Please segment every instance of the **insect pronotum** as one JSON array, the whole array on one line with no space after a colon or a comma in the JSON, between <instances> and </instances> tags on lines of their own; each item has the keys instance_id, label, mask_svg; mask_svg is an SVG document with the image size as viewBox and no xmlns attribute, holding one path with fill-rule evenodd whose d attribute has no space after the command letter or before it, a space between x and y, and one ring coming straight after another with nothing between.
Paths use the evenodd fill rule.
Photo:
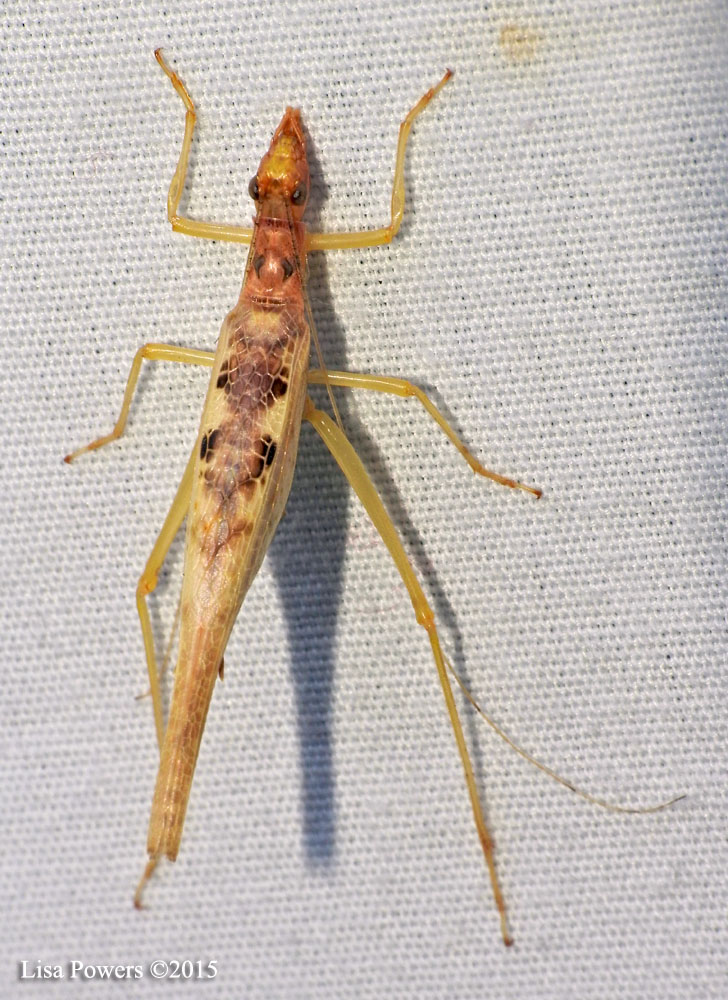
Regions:
<instances>
[{"instance_id":1,"label":"insect pronotum","mask_svg":"<svg viewBox=\"0 0 728 1000\"><path fill-rule=\"evenodd\" d=\"M392 556L410 596L418 623L426 629L464 771L475 821L499 914L503 941L511 944L505 905L494 862L493 843L485 822L474 774L452 690L434 616L387 513L358 456L342 431L332 387L360 388L418 399L477 474L539 497L541 491L489 471L476 460L425 394L407 380L324 369L306 293L307 255L309 251L369 247L390 242L400 227L404 210L404 165L406 144L414 120L451 77L450 71L417 102L400 125L389 224L368 232L308 233L302 221L309 190L309 171L299 110L288 107L248 188L256 206L252 229L191 220L178 214L196 118L194 105L183 83L157 50L154 54L186 107L185 131L179 160L169 189L167 214L174 230L197 237L251 244L239 300L224 320L215 353L157 343L142 345L133 360L119 417L113 431L65 457L68 462L117 438L123 433L143 359L163 360L211 367L212 371L198 435L175 497L137 586L137 601L148 668L160 758L148 832L148 860L133 900L140 907L143 889L163 855L174 862L179 849L193 775L215 680L222 676L225 647L243 599L260 566L285 507L293 476L301 422L308 421L318 432L359 497ZM167 728L163 723L159 676L146 597L154 590L163 561L185 518L187 522L180 614L179 649ZM306 392L308 384L326 384L337 421L315 406ZM308 369L311 339L318 353L320 369Z\"/></svg>"}]
</instances>

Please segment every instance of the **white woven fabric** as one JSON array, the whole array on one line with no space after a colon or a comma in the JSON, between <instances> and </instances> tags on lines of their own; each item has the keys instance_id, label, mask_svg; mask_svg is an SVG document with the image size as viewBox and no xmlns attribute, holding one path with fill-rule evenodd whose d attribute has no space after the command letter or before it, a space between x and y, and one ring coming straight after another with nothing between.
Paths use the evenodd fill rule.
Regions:
<instances>
[{"instance_id":1,"label":"white woven fabric","mask_svg":"<svg viewBox=\"0 0 728 1000\"><path fill-rule=\"evenodd\" d=\"M4 449L3 706L1 996L55 997L43 982L17 982L17 962L142 965L139 982L88 987L84 996L157 996L148 968L153 959L217 961L217 979L191 989L208 998L705 998L726 996L726 627L725 606L726 422L726 6L719 2L392 2L47 3L3 4L0 78ZM289 511L236 627L210 713L179 860L152 880L142 915L132 910L156 766L150 704L133 701L147 683L133 592L195 435L206 374L172 365L147 366L125 439L69 468L60 457L113 424L134 350L149 339L212 348L222 317L237 297L245 249L173 235L164 205L182 136L183 107L151 55L160 44L189 87L200 113L183 207L194 218L245 223L252 210L246 187L286 104L301 105L312 145L314 228L369 228L386 222L398 120L449 65L456 75L415 127L408 156L406 221L392 247L312 256L310 296L329 366L404 375L425 386L485 464L543 487L541 502L477 480L415 401L343 394L343 421L393 516L440 620L444 642L479 699L516 740L578 785L631 806L689 793L679 806L653 816L616 816L580 801L519 759L466 712L516 946L504 948L430 649L387 554L314 432L305 429ZM182 544L176 545L152 612L160 646L174 615Z\"/></svg>"}]
</instances>

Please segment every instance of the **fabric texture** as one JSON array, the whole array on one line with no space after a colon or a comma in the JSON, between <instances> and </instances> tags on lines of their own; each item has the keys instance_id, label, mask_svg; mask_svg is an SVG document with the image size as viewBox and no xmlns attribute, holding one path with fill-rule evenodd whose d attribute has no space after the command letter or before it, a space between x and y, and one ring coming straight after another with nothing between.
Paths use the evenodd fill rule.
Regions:
<instances>
[{"instance_id":1,"label":"fabric texture","mask_svg":"<svg viewBox=\"0 0 728 1000\"><path fill-rule=\"evenodd\" d=\"M1 59L2 368L6 485L3 492L2 898L0 996L61 996L42 980L19 980L19 962L62 965L65 996L153 996L152 961L217 962L217 975L196 987L168 983L169 995L260 998L714 998L726 996L726 359L728 16L722 2L392 2L49 3L3 5ZM149 340L213 349L221 320L238 296L246 248L173 235L166 219L166 194L182 141L183 106L152 56L159 45L186 83L200 113L182 207L192 218L246 224L252 211L247 185L287 104L300 106L311 143L313 230L372 228L387 222L398 121L449 66L455 75L415 125L407 158L405 223L391 247L311 255L309 294L328 366L397 375L421 384L486 466L543 488L541 501L477 479L417 402L349 390L338 395L344 426L382 495L436 613L445 647L476 698L520 745L580 787L629 807L688 797L656 815L616 815L580 800L517 757L469 710L463 714L492 833L515 946L505 950L429 645L386 551L318 437L305 427L289 509L235 628L209 714L179 859L154 875L141 914L130 903L142 866L157 756L144 661L133 593L194 441L207 374L178 365L146 364L123 440L67 466L61 456L113 426L135 349ZM150 606L160 651L175 619L183 539L177 540ZM70 980L71 961L143 969L124 984Z\"/></svg>"}]
</instances>

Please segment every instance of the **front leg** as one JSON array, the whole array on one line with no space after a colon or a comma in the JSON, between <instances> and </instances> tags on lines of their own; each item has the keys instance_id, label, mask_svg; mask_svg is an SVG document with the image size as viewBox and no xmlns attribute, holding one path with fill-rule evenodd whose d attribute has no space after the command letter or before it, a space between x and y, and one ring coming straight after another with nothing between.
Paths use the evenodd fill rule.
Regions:
<instances>
[{"instance_id":1,"label":"front leg","mask_svg":"<svg viewBox=\"0 0 728 1000\"><path fill-rule=\"evenodd\" d=\"M167 204L168 218L174 231L201 238L251 244L253 229L225 224L201 222L179 215L178 211L186 176L192 138L196 121L196 112L190 95L181 79L167 64L162 56L161 49L157 49L154 54L158 62L170 80L185 105L185 130L182 147L177 166L170 185Z\"/></svg>"},{"instance_id":2,"label":"front leg","mask_svg":"<svg viewBox=\"0 0 728 1000\"><path fill-rule=\"evenodd\" d=\"M400 125L391 200L391 220L389 225L374 230L353 232L329 233L308 233L306 241L306 247L308 251L359 248L390 243L399 230L403 218L405 202L404 169L406 146L414 120L425 108L452 76L452 72L448 69L438 84L426 92L409 112Z\"/></svg>"}]
</instances>

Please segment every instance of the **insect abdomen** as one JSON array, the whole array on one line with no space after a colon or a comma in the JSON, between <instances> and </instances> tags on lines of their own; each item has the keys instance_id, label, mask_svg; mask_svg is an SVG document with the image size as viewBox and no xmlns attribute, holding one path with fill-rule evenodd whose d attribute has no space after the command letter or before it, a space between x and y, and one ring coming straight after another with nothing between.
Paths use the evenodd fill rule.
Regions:
<instances>
[{"instance_id":1,"label":"insect abdomen","mask_svg":"<svg viewBox=\"0 0 728 1000\"><path fill-rule=\"evenodd\" d=\"M306 387L310 333L302 315L297 325L287 310L272 314L238 305L224 323L201 424L193 490L188 517L178 659L168 727L165 736L149 828L148 849L152 856L177 857L187 802L209 704L227 641L242 601L257 572L283 512L292 481Z\"/></svg>"}]
</instances>

